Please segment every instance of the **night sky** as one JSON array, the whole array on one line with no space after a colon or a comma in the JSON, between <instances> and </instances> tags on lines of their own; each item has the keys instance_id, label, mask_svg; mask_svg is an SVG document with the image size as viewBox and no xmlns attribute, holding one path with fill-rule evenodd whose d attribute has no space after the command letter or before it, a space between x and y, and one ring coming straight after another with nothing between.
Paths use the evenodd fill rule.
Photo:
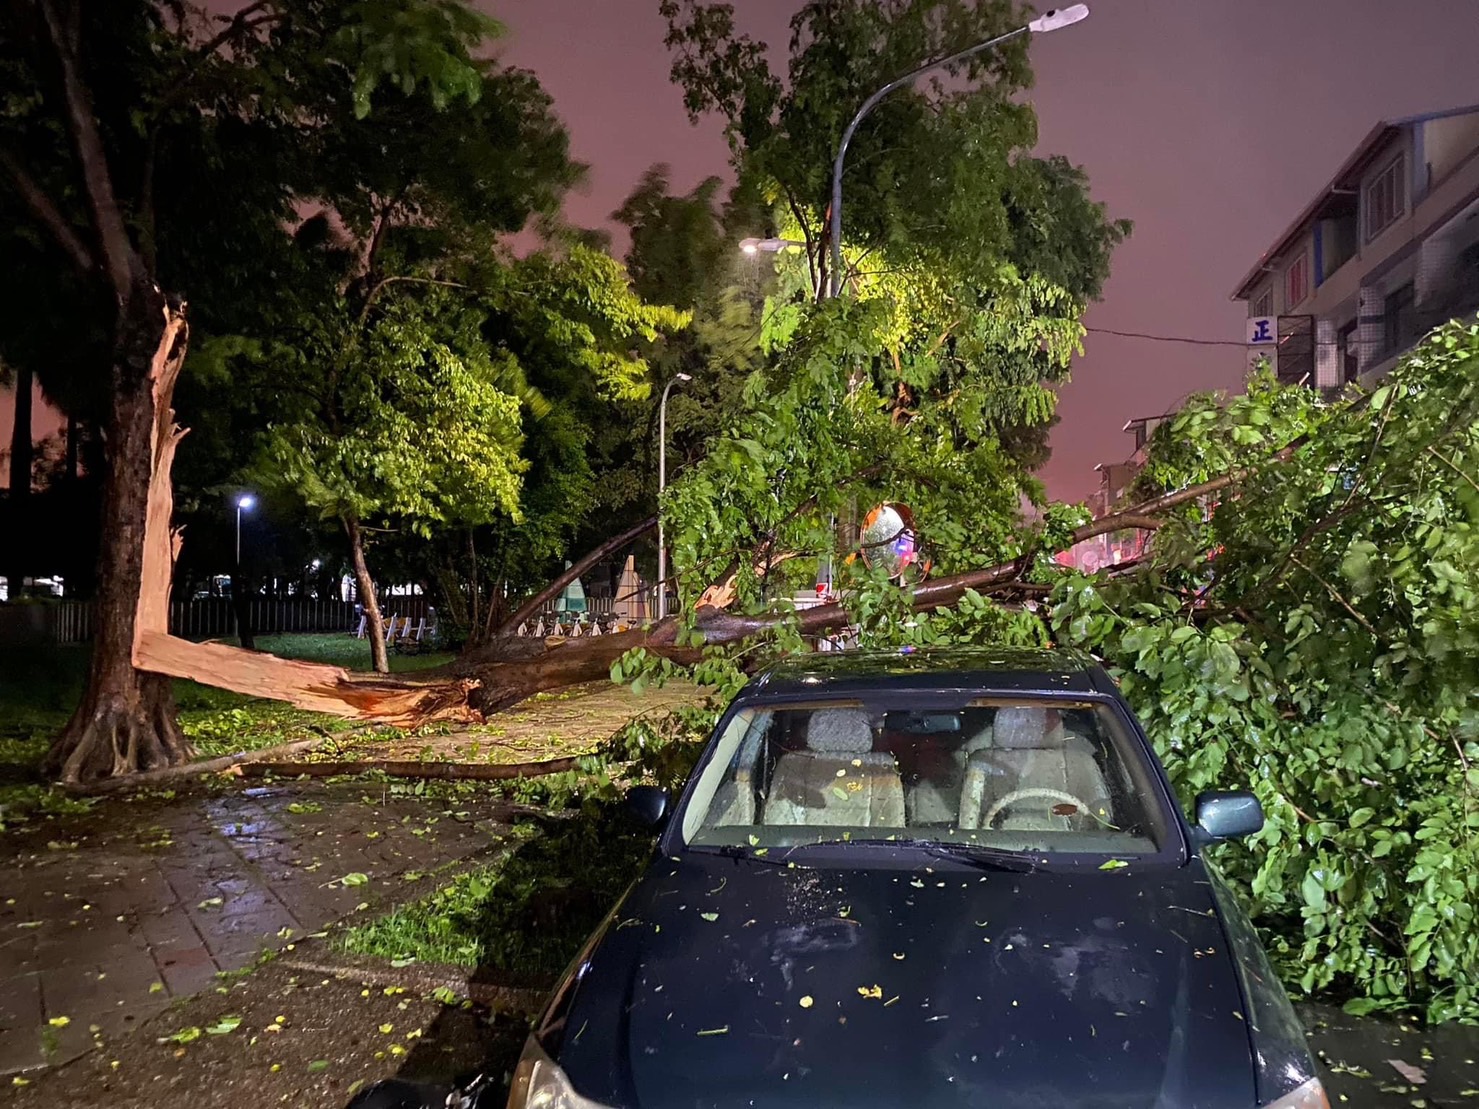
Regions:
<instances>
[{"instance_id":1,"label":"night sky","mask_svg":"<svg viewBox=\"0 0 1479 1109\"><path fill-rule=\"evenodd\" d=\"M1103 300L1086 317L1088 327L1241 342L1243 306L1229 301L1230 289L1377 120L1479 101L1479 0L1093 0L1087 22L1036 40L1032 50L1042 153L1061 153L1087 169L1095 197L1137 225L1116 255ZM479 0L510 28L502 56L537 72L571 131L575 156L591 165L590 184L567 204L568 216L585 226L603 225L648 165L670 163L678 191L726 168L727 151L715 121L691 128L669 74L656 0ZM1095 463L1122 460L1132 446L1120 430L1126 419L1164 412L1191 390L1237 387L1246 364L1243 350L1135 340L1091 333L1063 394L1052 459L1042 474L1055 497L1081 499L1096 486ZM788 41L787 21L800 0L734 0L741 27L779 51ZM0 399L0 426L9 442L9 399Z\"/></svg>"}]
</instances>

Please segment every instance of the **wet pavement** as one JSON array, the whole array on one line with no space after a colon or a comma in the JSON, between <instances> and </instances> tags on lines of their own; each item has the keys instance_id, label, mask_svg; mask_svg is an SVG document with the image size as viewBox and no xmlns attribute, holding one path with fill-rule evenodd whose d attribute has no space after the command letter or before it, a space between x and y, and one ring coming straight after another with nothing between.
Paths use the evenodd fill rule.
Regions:
<instances>
[{"instance_id":1,"label":"wet pavement","mask_svg":"<svg viewBox=\"0 0 1479 1109\"><path fill-rule=\"evenodd\" d=\"M311 785L295 784L108 802L104 810L0 840L6 863L0 871L0 1075L65 1062L88 1050L96 1037L112 1037L192 995L220 984L220 974L236 971L341 919L393 898L396 889L422 874L488 850L506 826L508 807L499 801L425 801L381 784Z\"/></svg>"},{"instance_id":2,"label":"wet pavement","mask_svg":"<svg viewBox=\"0 0 1479 1109\"><path fill-rule=\"evenodd\" d=\"M1297 1006L1333 1106L1349 1105L1379 1109L1438 1109L1442 1107L1479 1106L1479 1028L1454 1023L1430 1027L1388 1019L1352 1017L1330 1006L1304 1004Z\"/></svg>"}]
</instances>

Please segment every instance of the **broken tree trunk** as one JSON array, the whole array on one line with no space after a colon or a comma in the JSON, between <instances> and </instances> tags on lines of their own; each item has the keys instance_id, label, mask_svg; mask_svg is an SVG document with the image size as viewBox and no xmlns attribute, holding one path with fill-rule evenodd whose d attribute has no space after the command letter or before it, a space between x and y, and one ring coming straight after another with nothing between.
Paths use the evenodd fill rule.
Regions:
<instances>
[{"instance_id":1,"label":"broken tree trunk","mask_svg":"<svg viewBox=\"0 0 1479 1109\"><path fill-rule=\"evenodd\" d=\"M684 664L701 659L701 649L676 645L678 622L671 618L649 628L556 644L535 657L510 660L498 641L469 652L442 670L420 672L414 677L371 680L354 677L339 668L248 653L221 644L196 644L169 636L157 625L141 638L136 658L141 667L341 716L408 727L439 720L471 722L506 709L536 693L605 678L612 662L639 645ZM953 602L968 588L985 589L1010 583L1022 575L1025 560L1019 560L922 584L915 589L915 607L928 608ZM1092 522L1073 533L1074 542L1113 530L1158 527L1163 521L1155 514L1194 500L1230 482L1219 479ZM775 626L788 615L736 616L711 607L699 609L697 625L707 645L734 642ZM808 609L797 616L804 632L813 633L845 626L851 619L843 603Z\"/></svg>"},{"instance_id":2,"label":"broken tree trunk","mask_svg":"<svg viewBox=\"0 0 1479 1109\"><path fill-rule=\"evenodd\" d=\"M533 657L509 659L505 639L471 651L443 670L419 672L415 677L363 679L335 667L243 652L221 644L195 644L168 635L165 619L168 573L173 548L168 526L168 489L151 504L145 566L157 569L156 602L146 618L143 603L133 659L139 667L345 717L411 727L435 721L475 722L540 692L606 677L612 662L637 646L687 664L700 659L700 648L677 645L678 622L671 618L645 629L557 643ZM797 619L801 632L813 634L846 626L852 617L840 601L792 614L735 615L709 605L698 609L696 624L705 644L733 643L771 628L784 620ZM1125 510L1089 522L1070 535L1073 543L1115 530L1159 528L1170 510L1195 502L1234 483L1241 474L1230 473L1197 486L1153 498ZM1008 562L922 583L913 590L914 607L925 610L956 602L968 589L993 590L1018 582L1030 563L1030 554ZM583 571L654 525L650 519L594 550L514 614L503 627L515 627ZM1298 445L1291 444L1273 458L1288 457Z\"/></svg>"},{"instance_id":3,"label":"broken tree trunk","mask_svg":"<svg viewBox=\"0 0 1479 1109\"><path fill-rule=\"evenodd\" d=\"M139 281L131 302L121 309L112 385L112 405L106 435L97 621L87 685L81 703L47 754L46 768L71 784L178 764L189 758L190 747L177 722L170 683L160 675L135 671L133 653L137 630L147 616L167 624L169 579L167 561L163 579L146 573L143 557L148 518L156 511L156 484L152 479L162 465L166 474L164 497L169 502L167 471L179 437L171 425L170 398L185 355L188 331L183 308L170 304L158 290Z\"/></svg>"}]
</instances>

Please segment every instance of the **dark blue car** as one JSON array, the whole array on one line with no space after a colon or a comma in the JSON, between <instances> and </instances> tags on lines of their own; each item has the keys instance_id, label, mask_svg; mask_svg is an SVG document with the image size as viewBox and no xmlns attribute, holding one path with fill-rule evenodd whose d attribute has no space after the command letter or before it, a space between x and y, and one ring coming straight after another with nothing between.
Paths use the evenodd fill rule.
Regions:
<instances>
[{"instance_id":1,"label":"dark blue car","mask_svg":"<svg viewBox=\"0 0 1479 1109\"><path fill-rule=\"evenodd\" d=\"M640 788L631 800L662 832L653 862L587 944L555 992L515 1073L510 1109L689 1109L752 1106L1212 1109L1327 1107L1297 1020L1242 911L1202 854L1215 841L1258 831L1263 817L1251 794L1203 794L1192 825L1180 813L1150 744L1104 670L1077 652L975 652L808 655L757 677L727 710L680 798Z\"/></svg>"}]
</instances>

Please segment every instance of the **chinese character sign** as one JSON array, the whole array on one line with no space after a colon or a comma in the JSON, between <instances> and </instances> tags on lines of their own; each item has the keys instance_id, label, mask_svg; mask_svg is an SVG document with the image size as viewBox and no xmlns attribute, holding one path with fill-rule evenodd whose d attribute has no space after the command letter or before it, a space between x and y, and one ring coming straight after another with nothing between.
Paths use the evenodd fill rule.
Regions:
<instances>
[{"instance_id":1,"label":"chinese character sign","mask_svg":"<svg viewBox=\"0 0 1479 1109\"><path fill-rule=\"evenodd\" d=\"M1276 317L1252 317L1247 320L1247 336L1246 341L1248 345L1274 345L1277 341Z\"/></svg>"}]
</instances>

